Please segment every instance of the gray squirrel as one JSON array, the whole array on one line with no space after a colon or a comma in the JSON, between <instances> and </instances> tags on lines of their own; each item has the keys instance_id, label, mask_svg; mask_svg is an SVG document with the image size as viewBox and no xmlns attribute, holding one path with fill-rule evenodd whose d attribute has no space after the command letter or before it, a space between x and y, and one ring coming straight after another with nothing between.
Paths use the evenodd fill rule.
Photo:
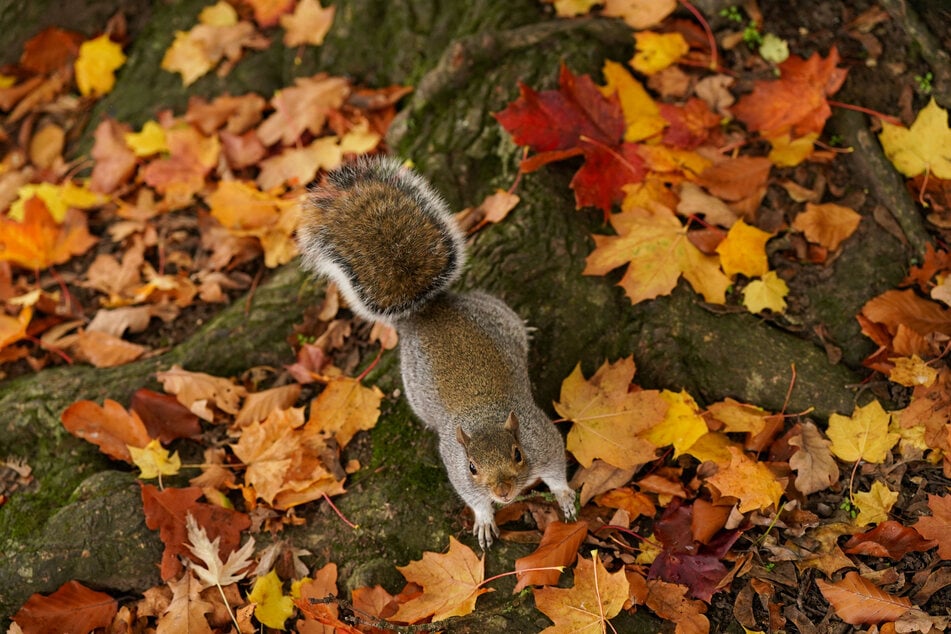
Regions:
<instances>
[{"instance_id":1,"label":"gray squirrel","mask_svg":"<svg viewBox=\"0 0 951 634\"><path fill-rule=\"evenodd\" d=\"M534 402L527 367L528 338L524 322L503 301L482 292L453 293L448 287L459 277L465 258L464 239L443 199L428 182L393 158L365 158L329 173L325 184L313 189L297 233L304 268L333 279L356 315L394 325L399 335L402 380L409 403L420 419L438 434L440 452L452 486L475 514L474 534L485 551L499 533L494 518L493 502L505 505L539 479L547 485L569 520L575 517L575 492L567 485L564 441L552 422Z\"/></svg>"}]
</instances>

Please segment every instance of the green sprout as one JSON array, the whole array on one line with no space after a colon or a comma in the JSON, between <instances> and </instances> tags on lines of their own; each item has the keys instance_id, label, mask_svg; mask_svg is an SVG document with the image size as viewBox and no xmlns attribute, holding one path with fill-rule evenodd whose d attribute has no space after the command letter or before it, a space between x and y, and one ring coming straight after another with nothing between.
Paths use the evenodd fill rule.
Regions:
<instances>
[{"instance_id":1,"label":"green sprout","mask_svg":"<svg viewBox=\"0 0 951 634\"><path fill-rule=\"evenodd\" d=\"M929 71L922 75L915 75L914 78L918 86L919 93L926 95L931 94L933 87L932 83L933 81L933 73Z\"/></svg>"}]
</instances>

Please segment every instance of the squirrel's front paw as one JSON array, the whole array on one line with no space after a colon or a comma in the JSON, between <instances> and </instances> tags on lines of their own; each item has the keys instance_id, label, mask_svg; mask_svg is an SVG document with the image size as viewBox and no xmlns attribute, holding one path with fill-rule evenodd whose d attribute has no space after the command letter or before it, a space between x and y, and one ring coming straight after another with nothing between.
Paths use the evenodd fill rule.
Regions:
<instances>
[{"instance_id":1,"label":"squirrel's front paw","mask_svg":"<svg viewBox=\"0 0 951 634\"><path fill-rule=\"evenodd\" d=\"M475 523L473 529L473 533L478 539L481 548L486 552L492 544L494 537L499 537L499 530L494 520L494 514L491 509L486 513L476 511Z\"/></svg>"},{"instance_id":2,"label":"squirrel's front paw","mask_svg":"<svg viewBox=\"0 0 951 634\"><path fill-rule=\"evenodd\" d=\"M576 497L575 492L569 488L564 488L554 492L555 497L561 508L567 521L572 521L576 519L575 501Z\"/></svg>"}]
</instances>

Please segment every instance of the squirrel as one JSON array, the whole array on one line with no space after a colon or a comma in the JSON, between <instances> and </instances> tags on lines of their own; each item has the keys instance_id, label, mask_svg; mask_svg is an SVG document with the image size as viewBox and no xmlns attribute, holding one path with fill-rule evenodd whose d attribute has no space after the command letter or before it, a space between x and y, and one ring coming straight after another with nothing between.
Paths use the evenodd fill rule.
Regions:
<instances>
[{"instance_id":1,"label":"squirrel","mask_svg":"<svg viewBox=\"0 0 951 634\"><path fill-rule=\"evenodd\" d=\"M335 281L355 315L394 325L400 338L400 365L405 394L416 415L439 436L439 450L451 484L475 515L473 533L484 551L499 534L494 518L493 502L506 505L539 479L548 486L568 520L575 519L575 493L567 484L564 442L558 430L533 399L527 367L528 335L524 322L506 303L484 292L452 292L449 287L460 275L465 259L464 238L444 200L426 180L393 158L364 158L328 173L325 184L312 188L297 232L303 267Z\"/></svg>"}]
</instances>

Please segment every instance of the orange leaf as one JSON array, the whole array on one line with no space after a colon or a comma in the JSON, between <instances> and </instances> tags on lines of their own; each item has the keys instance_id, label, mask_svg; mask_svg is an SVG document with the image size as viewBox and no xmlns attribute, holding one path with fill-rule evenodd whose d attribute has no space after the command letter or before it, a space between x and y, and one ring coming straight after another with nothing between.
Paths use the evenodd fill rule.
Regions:
<instances>
[{"instance_id":1,"label":"orange leaf","mask_svg":"<svg viewBox=\"0 0 951 634\"><path fill-rule=\"evenodd\" d=\"M61 418L64 426L71 434L97 445L103 453L113 458L131 463L131 456L127 446L140 448L145 447L151 440L142 421L135 412L129 412L117 402L106 398L103 407L92 401L84 400L73 403L62 413Z\"/></svg>"},{"instance_id":2,"label":"orange leaf","mask_svg":"<svg viewBox=\"0 0 951 634\"><path fill-rule=\"evenodd\" d=\"M91 156L94 162L90 183L90 189L96 192L107 194L112 192L127 182L134 172L138 160L135 154L128 146L125 141L125 135L130 132L129 127L112 119L106 118L96 128L94 135L94 145L91 151Z\"/></svg>"},{"instance_id":3,"label":"orange leaf","mask_svg":"<svg viewBox=\"0 0 951 634\"><path fill-rule=\"evenodd\" d=\"M577 553L587 534L588 525L584 520L571 523L556 521L549 523L545 530L538 548L532 553L517 559L515 565L518 581L512 593L517 593L529 585L556 585L561 575L561 570L526 570L529 569L571 566L577 558Z\"/></svg>"},{"instance_id":4,"label":"orange leaf","mask_svg":"<svg viewBox=\"0 0 951 634\"><path fill-rule=\"evenodd\" d=\"M402 604L391 620L413 624L430 616L435 622L454 616L462 616L473 612L478 596L491 590L480 586L484 579L484 559L479 559L471 549L450 536L449 550L444 554L424 552L421 559L398 568L407 580L423 587L422 594Z\"/></svg>"},{"instance_id":5,"label":"orange leaf","mask_svg":"<svg viewBox=\"0 0 951 634\"><path fill-rule=\"evenodd\" d=\"M763 463L752 460L743 452L735 447L729 447L731 461L729 465L721 467L717 473L707 478L707 482L715 487L721 495L735 497L740 500L739 511L744 512L772 507L778 508L780 499L783 493L783 488L772 473Z\"/></svg>"},{"instance_id":6,"label":"orange leaf","mask_svg":"<svg viewBox=\"0 0 951 634\"><path fill-rule=\"evenodd\" d=\"M844 579L837 583L830 583L820 579L816 579L817 586L840 618L851 625L870 624L895 621L913 607L908 597L896 597L885 592L856 572L852 571L847 573Z\"/></svg>"},{"instance_id":7,"label":"orange leaf","mask_svg":"<svg viewBox=\"0 0 951 634\"><path fill-rule=\"evenodd\" d=\"M324 433L332 433L341 449L347 445L357 432L370 429L375 426L380 414L379 409L383 394L376 386L365 387L358 380L345 377L339 377L329 382L316 399L312 402L308 426L314 426Z\"/></svg>"},{"instance_id":8,"label":"orange leaf","mask_svg":"<svg viewBox=\"0 0 951 634\"><path fill-rule=\"evenodd\" d=\"M341 107L350 92L349 83L344 78L332 77L325 74L318 74L312 77L295 79L295 86L279 90L270 101L275 112L259 126L257 131L261 141L268 147L280 140L285 145L293 145L306 130L317 136L323 128L329 113L333 110Z\"/></svg>"},{"instance_id":9,"label":"orange leaf","mask_svg":"<svg viewBox=\"0 0 951 634\"><path fill-rule=\"evenodd\" d=\"M110 626L117 612L118 601L107 594L94 591L75 581L69 581L52 594L47 596L33 594L16 614L12 617L15 623L25 632L55 632L59 634L86 634L91 631Z\"/></svg>"},{"instance_id":10,"label":"orange leaf","mask_svg":"<svg viewBox=\"0 0 951 634\"><path fill-rule=\"evenodd\" d=\"M281 26L285 29L284 43L288 48L308 44L317 46L321 45L333 22L335 7L322 8L319 0L300 0L292 15L283 15L280 19Z\"/></svg>"},{"instance_id":11,"label":"orange leaf","mask_svg":"<svg viewBox=\"0 0 951 634\"><path fill-rule=\"evenodd\" d=\"M79 357L97 368L112 367L128 363L140 357L148 348L126 341L116 336L102 332L86 330L79 334L73 344L73 348L77 351Z\"/></svg>"},{"instance_id":12,"label":"orange leaf","mask_svg":"<svg viewBox=\"0 0 951 634\"><path fill-rule=\"evenodd\" d=\"M853 234L861 220L861 215L849 208L831 203L821 204L806 203L806 212L798 214L793 222L793 228L803 232L808 240L831 250L837 249L841 242Z\"/></svg>"},{"instance_id":13,"label":"orange leaf","mask_svg":"<svg viewBox=\"0 0 951 634\"><path fill-rule=\"evenodd\" d=\"M574 572L574 584L572 588L544 587L533 591L537 608L552 620L555 625L545 629L543 633L596 631L605 632L607 621L618 614L629 597L629 584L623 569L609 574L594 550L592 559L580 558Z\"/></svg>"},{"instance_id":14,"label":"orange leaf","mask_svg":"<svg viewBox=\"0 0 951 634\"><path fill-rule=\"evenodd\" d=\"M56 223L43 201L35 196L26 201L23 222L18 222L5 217L0 217L0 261L10 261L24 268L39 270L68 261L72 256L82 254L98 240L88 233L85 216L82 212L74 209L68 210L62 225Z\"/></svg>"},{"instance_id":15,"label":"orange leaf","mask_svg":"<svg viewBox=\"0 0 951 634\"><path fill-rule=\"evenodd\" d=\"M922 516L913 527L920 534L927 539L938 540L938 555L945 560L951 560L951 496L940 496L929 494L928 499L928 505L932 512L932 516Z\"/></svg>"}]
</instances>

